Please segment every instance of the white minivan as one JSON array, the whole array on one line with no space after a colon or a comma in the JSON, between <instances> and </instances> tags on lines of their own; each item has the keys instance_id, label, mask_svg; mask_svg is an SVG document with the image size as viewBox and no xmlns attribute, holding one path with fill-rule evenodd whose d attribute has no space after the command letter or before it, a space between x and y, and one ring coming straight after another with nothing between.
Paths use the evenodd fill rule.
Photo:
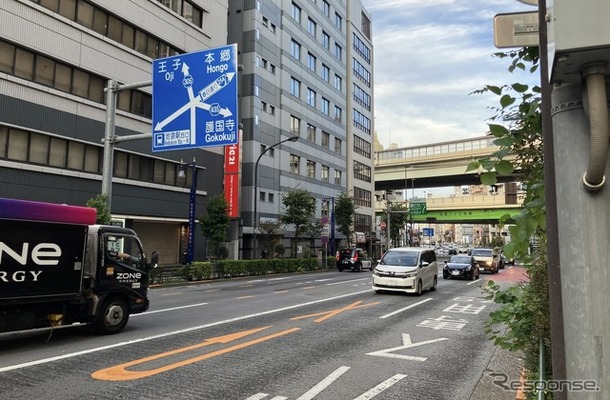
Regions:
<instances>
[{"instance_id":1,"label":"white minivan","mask_svg":"<svg viewBox=\"0 0 610 400\"><path fill-rule=\"evenodd\" d=\"M420 294L426 289L436 290L437 284L438 266L435 253L433 249L405 247L400 247L387 250L373 271L373 289L377 292L391 291Z\"/></svg>"}]
</instances>

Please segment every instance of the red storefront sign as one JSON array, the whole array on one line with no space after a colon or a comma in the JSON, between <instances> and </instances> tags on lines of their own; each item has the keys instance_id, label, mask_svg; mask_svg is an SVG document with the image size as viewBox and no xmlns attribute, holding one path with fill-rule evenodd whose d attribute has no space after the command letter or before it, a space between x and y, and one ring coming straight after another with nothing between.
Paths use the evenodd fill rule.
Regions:
<instances>
[{"instance_id":1,"label":"red storefront sign","mask_svg":"<svg viewBox=\"0 0 610 400\"><path fill-rule=\"evenodd\" d=\"M239 145L237 144L225 146L225 154L224 169L225 173L224 178L224 195L228 205L228 213L230 218L235 218L239 217Z\"/></svg>"}]
</instances>

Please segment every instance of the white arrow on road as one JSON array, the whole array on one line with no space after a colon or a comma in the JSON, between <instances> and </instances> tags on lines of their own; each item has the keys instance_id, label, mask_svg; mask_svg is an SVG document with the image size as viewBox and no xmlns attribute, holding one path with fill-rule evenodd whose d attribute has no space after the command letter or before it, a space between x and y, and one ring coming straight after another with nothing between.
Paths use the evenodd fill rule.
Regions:
<instances>
[{"instance_id":1,"label":"white arrow on road","mask_svg":"<svg viewBox=\"0 0 610 400\"><path fill-rule=\"evenodd\" d=\"M404 360L424 361L427 359L426 357L412 356L407 355L395 354L393 352L410 348L417 347L424 345L442 341L449 339L447 338L440 338L414 343L411 340L410 334L404 333L402 334L403 344L404 345L396 347L377 351L369 353L365 353L368 355L379 356L391 358L406 359Z\"/></svg>"}]
</instances>

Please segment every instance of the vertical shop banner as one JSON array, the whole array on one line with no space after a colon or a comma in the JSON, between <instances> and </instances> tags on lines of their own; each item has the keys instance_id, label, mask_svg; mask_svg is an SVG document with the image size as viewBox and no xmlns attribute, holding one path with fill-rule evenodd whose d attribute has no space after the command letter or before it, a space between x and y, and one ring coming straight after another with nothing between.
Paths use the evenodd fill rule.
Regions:
<instances>
[{"instance_id":1,"label":"vertical shop banner","mask_svg":"<svg viewBox=\"0 0 610 400\"><path fill-rule=\"evenodd\" d=\"M239 218L239 144L234 144L225 146L225 157L224 168L225 172L224 181L224 190L225 200L227 201L229 210L228 214L230 218Z\"/></svg>"}]
</instances>

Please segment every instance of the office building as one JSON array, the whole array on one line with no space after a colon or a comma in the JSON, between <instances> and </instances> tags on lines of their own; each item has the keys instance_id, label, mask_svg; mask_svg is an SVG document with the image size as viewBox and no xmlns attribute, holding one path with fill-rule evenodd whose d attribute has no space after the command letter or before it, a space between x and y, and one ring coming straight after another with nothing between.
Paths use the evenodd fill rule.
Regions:
<instances>
[{"instance_id":1,"label":"office building","mask_svg":"<svg viewBox=\"0 0 610 400\"><path fill-rule=\"evenodd\" d=\"M344 192L354 197L357 206L355 228L370 240L374 213L372 197L374 191L372 137L373 105L371 18L359 1L295 0L236 0L229 3L229 43L237 43L243 67L240 85L240 118L243 128L241 143L242 165L241 188L241 253L244 258L257 257L261 246L254 246L254 223L278 222L283 209L282 196L293 189L306 189L317 201L317 218L323 207ZM316 253L321 247L320 237L302 240L300 248L302 255ZM329 245L331 249L348 241L337 231L336 242ZM283 233L286 240L295 234L287 226ZM296 142L285 141L294 135L300 137Z\"/></svg>"},{"instance_id":2,"label":"office building","mask_svg":"<svg viewBox=\"0 0 610 400\"><path fill-rule=\"evenodd\" d=\"M103 139L107 120L104 90L110 79L123 84L151 81L151 60L226 45L228 0L2 0L0 8L0 197L82 205L101 192L104 152ZM161 263L178 263L186 246L192 167L199 169L196 198L197 215L203 214L209 195L222 193L223 147L152 153L151 140L121 141L115 145L111 207L113 222L134 228L140 236L147 251L158 250ZM151 132L151 87L145 86L118 92L117 109L113 117L116 137L124 137ZM205 242L198 228L196 234L195 259L205 258ZM186 182L177 177L182 160L188 164Z\"/></svg>"}]
</instances>

